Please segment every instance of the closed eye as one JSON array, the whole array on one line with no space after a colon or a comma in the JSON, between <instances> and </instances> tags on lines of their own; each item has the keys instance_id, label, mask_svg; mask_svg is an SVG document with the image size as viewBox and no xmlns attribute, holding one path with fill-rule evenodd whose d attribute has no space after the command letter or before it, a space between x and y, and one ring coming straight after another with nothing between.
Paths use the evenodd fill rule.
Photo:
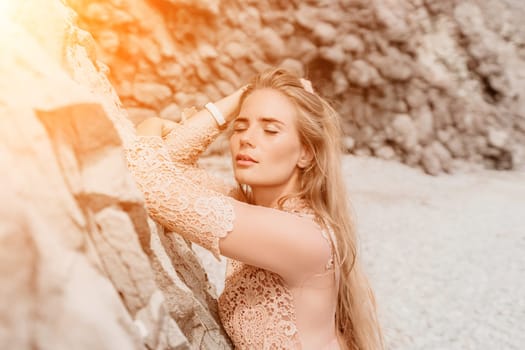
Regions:
<instances>
[{"instance_id":1,"label":"closed eye","mask_svg":"<svg viewBox=\"0 0 525 350\"><path fill-rule=\"evenodd\" d=\"M264 129L265 133L272 134L277 134L278 132L279 131L266 129L265 130Z\"/></svg>"},{"instance_id":2,"label":"closed eye","mask_svg":"<svg viewBox=\"0 0 525 350\"><path fill-rule=\"evenodd\" d=\"M233 126L233 130L234 132L238 132L246 130L248 126L247 125L245 122L238 121L240 122L235 122Z\"/></svg>"}]
</instances>

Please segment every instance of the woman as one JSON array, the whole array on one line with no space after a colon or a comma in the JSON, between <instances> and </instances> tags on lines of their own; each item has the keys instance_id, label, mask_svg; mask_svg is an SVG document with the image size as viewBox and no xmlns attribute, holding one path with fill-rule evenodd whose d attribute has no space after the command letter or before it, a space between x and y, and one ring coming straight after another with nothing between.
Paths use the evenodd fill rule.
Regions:
<instances>
[{"instance_id":1,"label":"woman","mask_svg":"<svg viewBox=\"0 0 525 350\"><path fill-rule=\"evenodd\" d=\"M180 125L157 118L149 119L138 126L137 133L141 136L127 152L128 164L145 196L146 206L151 216L166 227L212 251L217 258L221 254L229 258L224 291L219 299L220 318L236 349L379 349L383 347L381 333L377 320L373 295L357 260L355 232L349 215L341 169L340 151L341 139L337 113L302 80L281 69L274 69L260 74L247 86L205 108ZM230 189L195 166L198 156L228 124L232 124L230 143L235 178L240 185L238 189Z\"/></svg>"}]
</instances>

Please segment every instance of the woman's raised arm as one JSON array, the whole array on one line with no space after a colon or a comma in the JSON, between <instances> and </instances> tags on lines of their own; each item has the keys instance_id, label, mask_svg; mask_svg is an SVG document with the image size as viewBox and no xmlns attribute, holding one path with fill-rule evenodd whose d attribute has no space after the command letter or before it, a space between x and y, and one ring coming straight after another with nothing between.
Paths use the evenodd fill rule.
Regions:
<instances>
[{"instance_id":1,"label":"woman's raised arm","mask_svg":"<svg viewBox=\"0 0 525 350\"><path fill-rule=\"evenodd\" d=\"M139 187L144 194L146 207L153 218L167 228L208 249L218 258L219 254L278 273L288 281L300 280L310 274L324 271L324 267L330 256L330 247L320 232L320 228L311 219L273 209L246 204L199 185L186 176L184 172L172 162L161 137L155 136L142 136L126 150L128 165Z\"/></svg>"},{"instance_id":2,"label":"woman's raised arm","mask_svg":"<svg viewBox=\"0 0 525 350\"><path fill-rule=\"evenodd\" d=\"M234 187L198 166L197 162L200 156L220 133L225 126L219 126L208 111L204 109L192 114L190 118L185 118L181 124L169 120L156 117L148 118L137 126L137 135L158 136L162 137L171 160L182 171L197 184L201 185L240 200L245 200L244 195L238 187ZM235 116L244 87L216 102L217 107L227 123Z\"/></svg>"}]
</instances>

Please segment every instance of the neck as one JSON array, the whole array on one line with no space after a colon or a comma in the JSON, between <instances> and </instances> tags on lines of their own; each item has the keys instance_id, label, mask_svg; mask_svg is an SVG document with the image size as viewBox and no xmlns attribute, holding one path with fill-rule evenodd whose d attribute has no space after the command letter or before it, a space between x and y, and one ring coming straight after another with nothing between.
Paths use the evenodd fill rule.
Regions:
<instances>
[{"instance_id":1,"label":"neck","mask_svg":"<svg viewBox=\"0 0 525 350\"><path fill-rule=\"evenodd\" d=\"M298 192L298 182L296 177L294 175L290 180L283 184L275 186L257 186L251 188L253 197L254 204L267 207L276 208L278 203L279 199L286 195Z\"/></svg>"}]
</instances>

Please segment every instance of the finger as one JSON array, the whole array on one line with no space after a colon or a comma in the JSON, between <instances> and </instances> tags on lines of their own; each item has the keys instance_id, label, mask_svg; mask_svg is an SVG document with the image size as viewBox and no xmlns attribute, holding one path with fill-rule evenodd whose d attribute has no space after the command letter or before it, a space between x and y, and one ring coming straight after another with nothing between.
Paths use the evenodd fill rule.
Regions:
<instances>
[{"instance_id":1,"label":"finger","mask_svg":"<svg viewBox=\"0 0 525 350\"><path fill-rule=\"evenodd\" d=\"M162 136L165 136L172 132L178 125L177 123L169 120L163 120L162 127Z\"/></svg>"}]
</instances>

